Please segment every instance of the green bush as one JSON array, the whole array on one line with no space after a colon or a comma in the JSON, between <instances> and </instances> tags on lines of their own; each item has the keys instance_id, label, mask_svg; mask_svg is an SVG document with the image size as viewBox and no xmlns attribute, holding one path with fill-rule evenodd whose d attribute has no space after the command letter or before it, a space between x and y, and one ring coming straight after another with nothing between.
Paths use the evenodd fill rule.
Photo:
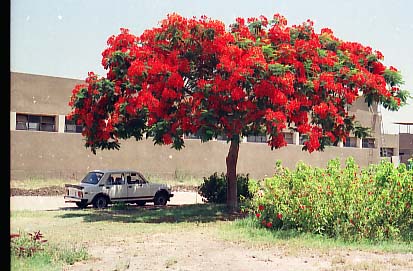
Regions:
<instances>
[{"instance_id":1,"label":"green bush","mask_svg":"<svg viewBox=\"0 0 413 271\"><path fill-rule=\"evenodd\" d=\"M206 202L213 203L225 203L227 198L227 187L226 174L222 173L219 176L217 172L208 177L204 177L202 183L199 188L199 192ZM249 174L237 174L237 188L238 200L251 198L251 194L250 194L248 189L249 185Z\"/></svg>"},{"instance_id":2,"label":"green bush","mask_svg":"<svg viewBox=\"0 0 413 271\"><path fill-rule=\"evenodd\" d=\"M407 241L413 241L413 210L411 206L413 202L413 170L408 170L404 164L396 167L391 162L385 161L361 170L352 158L348 158L343 169L338 159L329 161L328 165L325 169L309 166L300 162L293 171L282 167L279 162L276 167L277 173L272 177L259 182L251 182L249 186L251 192L254 196L244 208L253 213L258 223L268 228L281 229L295 229L299 231L316 233L348 240L357 240L365 238L373 240L380 240L391 239Z\"/></svg>"}]
</instances>

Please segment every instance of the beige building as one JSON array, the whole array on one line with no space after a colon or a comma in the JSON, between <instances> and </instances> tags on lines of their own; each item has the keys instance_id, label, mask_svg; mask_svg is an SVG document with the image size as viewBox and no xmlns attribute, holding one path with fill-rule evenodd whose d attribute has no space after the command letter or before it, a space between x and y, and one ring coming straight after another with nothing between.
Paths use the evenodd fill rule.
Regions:
<instances>
[{"instance_id":1,"label":"beige building","mask_svg":"<svg viewBox=\"0 0 413 271\"><path fill-rule=\"evenodd\" d=\"M394 123L399 125L399 150L400 162L403 163L407 163L408 159L413 158L413 133L412 135L413 130L410 128L413 128L413 123L411 122L395 122L397 123ZM406 129L402 129L402 127L404 128Z\"/></svg>"},{"instance_id":2,"label":"beige building","mask_svg":"<svg viewBox=\"0 0 413 271\"><path fill-rule=\"evenodd\" d=\"M83 81L72 79L12 72L11 77L10 135L11 145L11 179L46 178L78 179L89 170L102 168L130 168L138 170L150 177L156 177L180 179L208 176L215 172L225 172L225 159L229 146L226 141L218 140L202 143L196 138L185 139L185 148L179 152L167 146L155 146L150 139L137 142L133 139L122 142L120 150L98 151L96 155L84 147L84 141L80 133L81 128L65 120L65 116L72 110L68 105L73 87ZM309 153L301 150L302 137L297 133L286 133L287 147L272 151L265 143L265 137L255 136L245 138L241 144L238 165L238 173L249 173L252 178L262 178L273 174L276 161L280 159L285 167L293 168L299 160L315 166L325 166L328 160L338 157L343 161L352 155L361 166L366 166L371 163L377 163L380 159L380 152L394 161L398 160L399 145L396 138L381 134L381 117L376 108L370 109L362 102L358 101L350 109L363 125L371 128L371 137L362 140L351 136L343 145L327 147L325 151Z\"/></svg>"}]
</instances>

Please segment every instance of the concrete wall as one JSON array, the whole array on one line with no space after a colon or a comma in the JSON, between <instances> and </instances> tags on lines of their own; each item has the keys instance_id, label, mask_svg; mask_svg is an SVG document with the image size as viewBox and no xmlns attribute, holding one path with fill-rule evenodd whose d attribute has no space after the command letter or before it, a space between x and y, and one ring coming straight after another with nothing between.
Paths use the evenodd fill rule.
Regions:
<instances>
[{"instance_id":1,"label":"concrete wall","mask_svg":"<svg viewBox=\"0 0 413 271\"><path fill-rule=\"evenodd\" d=\"M51 114L56 115L60 114L65 115L70 112L70 108L68 105L71 95L72 90L76 84L83 83L79 80L55 77L11 72L11 88L10 111L20 113L38 113L47 115Z\"/></svg>"},{"instance_id":2,"label":"concrete wall","mask_svg":"<svg viewBox=\"0 0 413 271\"><path fill-rule=\"evenodd\" d=\"M84 148L81 134L58 133L27 131L11 131L11 179L23 179L41 177L71 179L80 179L88 170L110 168L131 168L136 169L149 176L161 177L170 179L177 178L199 177L208 176L215 172L225 172L225 159L229 146L225 141L212 141L203 144L198 140L186 140L184 149L180 151L174 150L167 146L154 146L151 140L145 140L137 142L133 140L122 141L120 150L100 151L95 155L88 149ZM278 159L282 160L283 165L293 169L299 160L315 166L325 166L328 160L339 156L343 162L347 156L353 156L361 166L366 166L370 163L378 162L378 149L366 149L329 147L323 152L314 152L310 154L301 150L302 146L290 145L281 149L272 151L266 143L241 143L239 156L238 173L249 173L252 178L261 178L273 175L275 163Z\"/></svg>"},{"instance_id":3,"label":"concrete wall","mask_svg":"<svg viewBox=\"0 0 413 271\"><path fill-rule=\"evenodd\" d=\"M382 146L380 147L387 148L392 148L393 150L393 155L395 156L399 156L399 134L384 134L382 135L383 139Z\"/></svg>"},{"instance_id":4,"label":"concrete wall","mask_svg":"<svg viewBox=\"0 0 413 271\"><path fill-rule=\"evenodd\" d=\"M399 148L399 134L383 134L383 146L381 147L395 148Z\"/></svg>"},{"instance_id":5,"label":"concrete wall","mask_svg":"<svg viewBox=\"0 0 413 271\"><path fill-rule=\"evenodd\" d=\"M369 109L368 105L364 101L364 97L359 97L349 108L349 115L355 114L355 119L360 122L363 127L368 127L371 129L370 134L371 132L370 138L376 138L376 147L381 146L381 142L380 138L381 132L381 122L382 118L381 114L377 112L378 107L377 104L373 104Z\"/></svg>"},{"instance_id":6,"label":"concrete wall","mask_svg":"<svg viewBox=\"0 0 413 271\"><path fill-rule=\"evenodd\" d=\"M405 163L407 163L408 159L413 158L413 134L407 133L401 133L399 134L400 142L399 146L400 150L400 162Z\"/></svg>"}]
</instances>

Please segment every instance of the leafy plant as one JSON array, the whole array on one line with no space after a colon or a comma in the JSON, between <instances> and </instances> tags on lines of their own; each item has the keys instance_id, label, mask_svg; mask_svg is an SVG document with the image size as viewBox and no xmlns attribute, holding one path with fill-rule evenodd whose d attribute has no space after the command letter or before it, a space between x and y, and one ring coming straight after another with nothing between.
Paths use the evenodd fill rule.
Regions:
<instances>
[{"instance_id":1,"label":"leafy plant","mask_svg":"<svg viewBox=\"0 0 413 271\"><path fill-rule=\"evenodd\" d=\"M303 163L299 163L295 170L290 170L278 165L277 174L256 184L250 185L250 190L254 196L244 208L255 216L256 221L267 228L278 229L294 229L299 231L315 233L350 240L368 239L377 240L384 240L389 239L413 241L413 210L411 206L413 202L413 171L407 169L405 164L395 167L392 163L383 160L378 164L371 165L364 169L360 169L353 158L348 158L343 169L338 159L330 160L326 168L311 167Z\"/></svg>"},{"instance_id":2,"label":"leafy plant","mask_svg":"<svg viewBox=\"0 0 413 271\"><path fill-rule=\"evenodd\" d=\"M12 266L19 270L23 269L26 270L32 270L37 269L42 270L42 267L53 265L72 264L78 261L83 260L88 258L88 254L85 248L81 247L72 247L68 248L59 246L54 244L49 244L40 231L36 231L32 233L19 232L10 234L10 243Z\"/></svg>"},{"instance_id":3,"label":"leafy plant","mask_svg":"<svg viewBox=\"0 0 413 271\"><path fill-rule=\"evenodd\" d=\"M36 253L44 249L44 243L48 241L43 238L43 234L39 231L31 233L25 234L18 233L20 234L11 234L10 237L11 248L12 254L21 257L31 257Z\"/></svg>"},{"instance_id":4,"label":"leafy plant","mask_svg":"<svg viewBox=\"0 0 413 271\"><path fill-rule=\"evenodd\" d=\"M214 174L208 177L209 178L204 177L203 183L199 186L199 191L202 197L204 197L206 202L213 203L225 203L227 199L227 186L226 175L222 172L219 176L216 171ZM248 188L249 178L249 174L237 174L237 183L238 201L247 198L251 198L251 194L249 192Z\"/></svg>"}]
</instances>

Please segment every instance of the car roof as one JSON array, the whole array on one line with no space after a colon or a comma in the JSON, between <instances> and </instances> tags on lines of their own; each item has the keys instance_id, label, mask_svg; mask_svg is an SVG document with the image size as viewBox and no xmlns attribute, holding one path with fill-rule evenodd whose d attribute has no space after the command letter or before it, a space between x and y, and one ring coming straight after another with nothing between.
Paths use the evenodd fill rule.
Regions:
<instances>
[{"instance_id":1,"label":"car roof","mask_svg":"<svg viewBox=\"0 0 413 271\"><path fill-rule=\"evenodd\" d=\"M93 172L110 173L121 173L128 172L135 173L139 173L138 171L130 169L95 169L97 170L92 170L89 172Z\"/></svg>"}]
</instances>

